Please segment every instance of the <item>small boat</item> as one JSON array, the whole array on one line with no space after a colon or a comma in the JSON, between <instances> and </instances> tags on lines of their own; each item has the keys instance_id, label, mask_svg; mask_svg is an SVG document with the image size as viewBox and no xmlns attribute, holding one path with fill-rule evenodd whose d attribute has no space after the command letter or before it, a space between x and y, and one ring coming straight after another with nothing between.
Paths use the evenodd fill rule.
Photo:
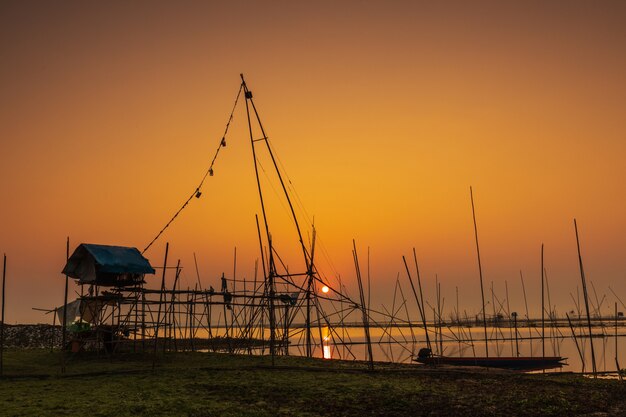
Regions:
<instances>
[{"instance_id":1,"label":"small boat","mask_svg":"<svg viewBox=\"0 0 626 417\"><path fill-rule=\"evenodd\" d=\"M541 370L546 369L559 368L564 365L563 361L568 358L558 357L462 357L435 356L429 348L422 348L414 360L420 363L431 365L476 366L525 371Z\"/></svg>"}]
</instances>

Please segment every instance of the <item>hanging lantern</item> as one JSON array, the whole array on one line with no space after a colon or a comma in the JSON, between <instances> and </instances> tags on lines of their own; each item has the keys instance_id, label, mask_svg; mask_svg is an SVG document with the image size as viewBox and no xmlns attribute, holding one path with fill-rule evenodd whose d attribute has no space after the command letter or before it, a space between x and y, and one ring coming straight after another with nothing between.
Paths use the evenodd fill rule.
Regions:
<instances>
[{"instance_id":1,"label":"hanging lantern","mask_svg":"<svg viewBox=\"0 0 626 417\"><path fill-rule=\"evenodd\" d=\"M224 136L221 141L221 145L222 147L226 147L226 141Z\"/></svg>"},{"instance_id":2,"label":"hanging lantern","mask_svg":"<svg viewBox=\"0 0 626 417\"><path fill-rule=\"evenodd\" d=\"M209 171L209 175L212 176L214 175L213 168L210 168Z\"/></svg>"}]
</instances>

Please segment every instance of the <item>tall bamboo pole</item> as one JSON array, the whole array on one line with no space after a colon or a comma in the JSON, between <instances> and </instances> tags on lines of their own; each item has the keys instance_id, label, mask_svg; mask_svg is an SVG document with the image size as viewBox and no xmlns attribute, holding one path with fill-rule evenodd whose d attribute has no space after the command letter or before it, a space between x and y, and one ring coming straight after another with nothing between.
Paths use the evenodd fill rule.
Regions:
<instances>
[{"instance_id":1,"label":"tall bamboo pole","mask_svg":"<svg viewBox=\"0 0 626 417\"><path fill-rule=\"evenodd\" d=\"M238 248L234 247L233 268L233 277L232 275L233 280L232 293L236 295L236 283L237 279L236 277L237 255L237 249ZM231 311L230 309L231 315L231 336L233 333L233 328L236 317L235 316L235 306L232 306Z\"/></svg>"},{"instance_id":2,"label":"tall bamboo pole","mask_svg":"<svg viewBox=\"0 0 626 417\"><path fill-rule=\"evenodd\" d=\"M615 302L615 354L615 358L616 368L620 381L624 380L623 379L621 371L621 368L618 359L618 317L617 302Z\"/></svg>"},{"instance_id":3,"label":"tall bamboo pole","mask_svg":"<svg viewBox=\"0 0 626 417\"><path fill-rule=\"evenodd\" d=\"M543 290L545 286L543 280L544 280L543 267L543 242L541 245L541 356L545 361L546 353L546 335L545 314L546 310L544 306L544 292ZM545 373L546 371L544 368L543 372Z\"/></svg>"},{"instance_id":4,"label":"tall bamboo pole","mask_svg":"<svg viewBox=\"0 0 626 417\"><path fill-rule=\"evenodd\" d=\"M3 268L2 291L2 305L0 321L0 377L4 376L3 375L3 364L4 342L4 338L5 316L5 301L6 267L6 254L4 254L3 261Z\"/></svg>"},{"instance_id":5,"label":"tall bamboo pole","mask_svg":"<svg viewBox=\"0 0 626 417\"><path fill-rule=\"evenodd\" d=\"M487 322L486 317L485 303L483 281L482 267L481 262L478 237L473 194L472 188L470 185L470 192L472 212L474 228L475 239L477 254L479 273L482 305L483 317L483 323L485 342L485 355L488 359L489 356L488 349Z\"/></svg>"},{"instance_id":6,"label":"tall bamboo pole","mask_svg":"<svg viewBox=\"0 0 626 417\"><path fill-rule=\"evenodd\" d=\"M425 313L425 307L423 304L423 299L420 303L420 299L417 294L405 257L403 255L403 260L407 274L418 308L423 325L427 344L427 348L432 352L431 342L429 337L428 330Z\"/></svg>"},{"instance_id":7,"label":"tall bamboo pole","mask_svg":"<svg viewBox=\"0 0 626 417\"><path fill-rule=\"evenodd\" d=\"M423 310L425 305L424 300L423 293L422 289L420 272L416 254L416 250L414 246L413 251L414 259L414 263L416 268L416 272L418 287L420 295L420 299L422 307ZM428 348L430 348L430 343L428 339L428 335L426 334Z\"/></svg>"},{"instance_id":8,"label":"tall bamboo pole","mask_svg":"<svg viewBox=\"0 0 626 417\"><path fill-rule=\"evenodd\" d=\"M355 241L353 239L353 253L359 290L363 320L364 329L367 343L369 368L371 370L373 370L373 355L372 351L370 334L369 329L368 313L366 310L366 302L364 294L358 258Z\"/></svg>"},{"instance_id":9,"label":"tall bamboo pole","mask_svg":"<svg viewBox=\"0 0 626 417\"><path fill-rule=\"evenodd\" d=\"M167 242L166 245L164 261L163 267L162 280L160 290L158 310L157 319L155 330L154 339L153 356L153 360L152 369L154 370L156 365L157 349L159 328L161 311L161 307L164 301L163 299L165 291L165 280L167 265L167 261L169 249L169 242Z\"/></svg>"},{"instance_id":10,"label":"tall bamboo pole","mask_svg":"<svg viewBox=\"0 0 626 417\"><path fill-rule=\"evenodd\" d=\"M64 303L63 315L62 332L61 360L61 372L65 374L65 359L64 350L66 347L66 336L67 308L68 286L68 282L69 278L68 275L65 275ZM69 259L69 237L67 237L66 244L66 263Z\"/></svg>"},{"instance_id":11,"label":"tall bamboo pole","mask_svg":"<svg viewBox=\"0 0 626 417\"><path fill-rule=\"evenodd\" d=\"M597 373L595 355L594 347L593 343L591 322L589 305L588 296L584 271L581 253L580 248L579 238L577 226L576 219L574 219L575 232L576 236L579 264L580 271L584 298L586 311L587 315L587 322L591 349L592 363L592 367L594 378L597 378Z\"/></svg>"},{"instance_id":12,"label":"tall bamboo pole","mask_svg":"<svg viewBox=\"0 0 626 417\"><path fill-rule=\"evenodd\" d=\"M276 339L276 320L274 300L275 296L275 292L274 279L276 275L276 271L274 262L272 241L271 234L268 238L269 252L269 272L267 278L267 284L266 293L268 297L270 330L270 353L273 367L275 364L275 357L276 353L275 349Z\"/></svg>"}]
</instances>

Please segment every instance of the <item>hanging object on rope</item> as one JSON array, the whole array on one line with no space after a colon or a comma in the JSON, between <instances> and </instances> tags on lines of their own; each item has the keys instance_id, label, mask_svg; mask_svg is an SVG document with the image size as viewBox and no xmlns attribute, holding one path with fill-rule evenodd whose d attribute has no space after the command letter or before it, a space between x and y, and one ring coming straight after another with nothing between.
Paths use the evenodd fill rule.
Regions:
<instances>
[{"instance_id":1,"label":"hanging object on rope","mask_svg":"<svg viewBox=\"0 0 626 417\"><path fill-rule=\"evenodd\" d=\"M182 206L172 217L145 248L141 253L145 253L152 245L157 240L176 218L194 197L199 199L202 194L201 189L208 175L209 176L213 176L213 166L221 148L226 146L226 137L231 123L233 119L234 112L238 103L243 87L243 82L238 91L235 102L226 125L225 130L219 145L211 162L208 169L197 187L184 203Z\"/></svg>"}]
</instances>

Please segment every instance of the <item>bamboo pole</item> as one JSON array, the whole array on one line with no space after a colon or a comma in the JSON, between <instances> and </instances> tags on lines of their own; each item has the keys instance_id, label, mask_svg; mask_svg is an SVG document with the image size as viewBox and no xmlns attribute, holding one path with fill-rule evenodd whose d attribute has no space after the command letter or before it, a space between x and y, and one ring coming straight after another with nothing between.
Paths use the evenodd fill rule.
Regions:
<instances>
[{"instance_id":1,"label":"bamboo pole","mask_svg":"<svg viewBox=\"0 0 626 417\"><path fill-rule=\"evenodd\" d=\"M143 281L140 286L141 294L141 339L142 353L145 353L146 348L145 344L146 336L146 321L145 323L146 315L146 308L145 310L146 301Z\"/></svg>"},{"instance_id":2,"label":"bamboo pole","mask_svg":"<svg viewBox=\"0 0 626 417\"><path fill-rule=\"evenodd\" d=\"M163 303L163 298L165 291L165 279L167 267L167 261L169 249L169 242L167 242L166 245L164 261L160 294L159 299L158 311L156 324L154 337L153 358L152 369L154 370L156 365L157 351L158 338L159 330L159 326L161 318L161 306Z\"/></svg>"},{"instance_id":3,"label":"bamboo pole","mask_svg":"<svg viewBox=\"0 0 626 417\"><path fill-rule=\"evenodd\" d=\"M439 336L439 342L440 346L439 347L440 355L444 356L443 355L443 344L442 321L441 316L443 308L441 298L441 285L436 275L437 298L437 314L438 318Z\"/></svg>"},{"instance_id":4,"label":"bamboo pole","mask_svg":"<svg viewBox=\"0 0 626 417\"><path fill-rule=\"evenodd\" d=\"M259 223L258 215L255 215L259 245L261 257L261 262L263 270L263 283L267 282L267 277L268 275L266 267L265 256L263 246L261 231ZM310 322L307 316L307 341L311 340L310 339ZM261 317L261 328L260 330L261 338L264 339L263 328L263 319L264 315L262 312ZM254 290L256 293L257 278L256 269L255 267ZM310 352L310 344L308 344L307 356L311 357ZM310 291L307 291L307 297L311 296L310 295ZM263 307L260 308L263 309Z\"/></svg>"},{"instance_id":5,"label":"bamboo pole","mask_svg":"<svg viewBox=\"0 0 626 417\"><path fill-rule=\"evenodd\" d=\"M438 336L439 336L437 328L437 313L435 307L431 307L432 309L433 317L434 337L434 343L435 347L438 351L437 353L442 356L442 352L439 349L439 343Z\"/></svg>"},{"instance_id":6,"label":"bamboo pole","mask_svg":"<svg viewBox=\"0 0 626 417\"><path fill-rule=\"evenodd\" d=\"M63 313L62 334L61 359L61 373L65 373L65 359L64 350L66 347L66 336L67 308L68 286L68 282L69 278L68 275L65 275L64 305ZM69 237L67 237L66 244L66 263L69 259Z\"/></svg>"},{"instance_id":7,"label":"bamboo pole","mask_svg":"<svg viewBox=\"0 0 626 417\"><path fill-rule=\"evenodd\" d=\"M137 347L137 327L139 319L138 311L139 295L139 285L137 284L135 285L134 302L131 308L134 308L134 318L133 341L133 353L136 353Z\"/></svg>"},{"instance_id":8,"label":"bamboo pole","mask_svg":"<svg viewBox=\"0 0 626 417\"><path fill-rule=\"evenodd\" d=\"M458 342L459 356L461 356L461 344L463 340L462 339L462 331L460 319L459 314L460 314L459 307L459 297L458 286L455 286L456 298L456 310L457 330L459 337Z\"/></svg>"},{"instance_id":9,"label":"bamboo pole","mask_svg":"<svg viewBox=\"0 0 626 417\"><path fill-rule=\"evenodd\" d=\"M519 349L518 337L517 318L517 314L515 311L513 314L514 322L515 338L516 356L518 357L520 356Z\"/></svg>"},{"instance_id":10,"label":"bamboo pole","mask_svg":"<svg viewBox=\"0 0 626 417\"><path fill-rule=\"evenodd\" d=\"M359 289L363 322L367 344L368 351L369 367L370 371L374 369L373 362L373 358L369 328L368 314L366 310L366 302L363 289L363 283L362 283L357 251L355 242L353 239L353 253Z\"/></svg>"},{"instance_id":11,"label":"bamboo pole","mask_svg":"<svg viewBox=\"0 0 626 417\"><path fill-rule=\"evenodd\" d=\"M529 312L526 293L524 280L523 277L522 271L520 269L520 276L523 292L525 306L526 316L526 325L528 329L529 336L530 350L530 354L531 358L533 356L532 339L532 334L530 324Z\"/></svg>"},{"instance_id":12,"label":"bamboo pole","mask_svg":"<svg viewBox=\"0 0 626 417\"><path fill-rule=\"evenodd\" d=\"M164 340L163 347L163 353L167 352L166 351L166 346L169 342L173 342L174 346L174 351L177 352L178 350L176 328L176 324L177 322L175 312L176 314L176 298L175 291L178 284L179 286L179 278L181 270L180 267L180 259L178 259L175 271L175 277L170 296L170 304L169 313L167 311L164 313L165 323L165 332L169 331L169 340ZM170 320L169 329L167 326L167 320L168 314L170 316ZM164 302L167 302L167 296L168 295L164 294Z\"/></svg>"},{"instance_id":13,"label":"bamboo pole","mask_svg":"<svg viewBox=\"0 0 626 417\"><path fill-rule=\"evenodd\" d=\"M544 306L544 292L543 290L545 286L543 282L544 277L543 274L543 242L541 245L541 358L545 360L546 354L546 333L545 318L545 314L546 310ZM543 373L547 372L543 368Z\"/></svg>"},{"instance_id":14,"label":"bamboo pole","mask_svg":"<svg viewBox=\"0 0 626 417\"><path fill-rule=\"evenodd\" d=\"M623 381L622 373L621 372L621 368L618 359L618 319L617 302L615 302L615 362L618 375L620 381Z\"/></svg>"},{"instance_id":15,"label":"bamboo pole","mask_svg":"<svg viewBox=\"0 0 626 417\"><path fill-rule=\"evenodd\" d=\"M6 254L4 254L3 261L3 267L2 290L2 305L0 321L0 377L4 376L3 375L3 364L4 342L5 315L5 303L6 297L5 299L6 276L6 260L7 262Z\"/></svg>"},{"instance_id":16,"label":"bamboo pole","mask_svg":"<svg viewBox=\"0 0 626 417\"><path fill-rule=\"evenodd\" d=\"M52 311L53 315L53 321L51 334L51 338L50 353L52 353L54 349L55 335L56 322L57 314L57 310L56 308Z\"/></svg>"},{"instance_id":17,"label":"bamboo pole","mask_svg":"<svg viewBox=\"0 0 626 417\"><path fill-rule=\"evenodd\" d=\"M548 323L550 328L550 332L549 336L553 351L553 356L558 356L557 351L558 343L556 337L557 329L555 325L556 319L556 305L554 309L552 307L550 291L549 280L546 268L544 266L544 273L546 288L546 292L548 304Z\"/></svg>"},{"instance_id":18,"label":"bamboo pole","mask_svg":"<svg viewBox=\"0 0 626 417\"><path fill-rule=\"evenodd\" d=\"M276 353L275 349L276 339L276 318L274 301L275 295L274 278L276 275L276 271L274 262L272 241L271 234L268 238L269 254L269 271L266 282L267 284L266 293L268 297L269 313L270 335L270 353L273 367L275 364L275 357Z\"/></svg>"},{"instance_id":19,"label":"bamboo pole","mask_svg":"<svg viewBox=\"0 0 626 417\"><path fill-rule=\"evenodd\" d=\"M580 245L576 219L574 219L575 232L576 236L578 254L580 271L584 298L586 311L587 315L587 321L591 351L593 375L595 379L597 376L597 372L592 332L590 313L589 306L588 296L584 271L581 253L580 249Z\"/></svg>"},{"instance_id":20,"label":"bamboo pole","mask_svg":"<svg viewBox=\"0 0 626 417\"><path fill-rule=\"evenodd\" d=\"M194 312L195 296L195 292L189 295L190 302L189 303L189 327L190 343L191 351L195 353L194 332Z\"/></svg>"},{"instance_id":21,"label":"bamboo pole","mask_svg":"<svg viewBox=\"0 0 626 417\"><path fill-rule=\"evenodd\" d=\"M580 348L577 338L576 332L575 331L568 313L566 313L566 315L571 332L580 358L581 359L582 369L583 374L585 370L585 362L583 353Z\"/></svg>"},{"instance_id":22,"label":"bamboo pole","mask_svg":"<svg viewBox=\"0 0 626 417\"><path fill-rule=\"evenodd\" d=\"M428 332L428 328L426 320L425 311L425 306L421 303L414 286L409 269L404 256L403 255L403 260L411 286L418 308L423 325L427 344L427 348L431 350L432 354L432 349Z\"/></svg>"},{"instance_id":23,"label":"bamboo pole","mask_svg":"<svg viewBox=\"0 0 626 417\"><path fill-rule=\"evenodd\" d=\"M513 353L513 344L512 337L510 337L511 314L509 298L508 284L506 279L505 282L505 290L507 309L507 315L509 323L509 336L511 340L511 348L512 356L514 356ZM517 339L517 334L516 337Z\"/></svg>"},{"instance_id":24,"label":"bamboo pole","mask_svg":"<svg viewBox=\"0 0 626 417\"><path fill-rule=\"evenodd\" d=\"M233 280L232 293L235 294L236 292L236 277L237 255L237 249L235 245L234 249L233 264L233 277L232 275ZM230 311L231 319L231 329L230 333L233 334L233 327L235 320L235 311L234 306L233 306Z\"/></svg>"},{"instance_id":25,"label":"bamboo pole","mask_svg":"<svg viewBox=\"0 0 626 417\"><path fill-rule=\"evenodd\" d=\"M285 356L289 356L289 303L285 303L284 310L285 308L284 315L284 323L283 336L284 352Z\"/></svg>"},{"instance_id":26,"label":"bamboo pole","mask_svg":"<svg viewBox=\"0 0 626 417\"><path fill-rule=\"evenodd\" d=\"M498 333L498 328L495 326L499 324L496 308L495 293L494 295L493 281L491 281L490 284L491 298L493 315L492 318L492 325L493 333L495 336L495 345L496 355L499 356Z\"/></svg>"},{"instance_id":27,"label":"bamboo pole","mask_svg":"<svg viewBox=\"0 0 626 417\"><path fill-rule=\"evenodd\" d=\"M483 278L481 260L480 255L479 244L475 211L473 195L472 187L470 185L470 192L472 212L474 228L475 239L479 271L480 283L482 305L483 317L483 323L485 342L485 355L487 358L489 357L488 348L487 323L486 318L485 302L484 295Z\"/></svg>"},{"instance_id":28,"label":"bamboo pole","mask_svg":"<svg viewBox=\"0 0 626 417\"><path fill-rule=\"evenodd\" d=\"M424 300L421 282L421 280L418 262L417 259L415 246L413 249L414 261L414 263L416 268L416 272L418 287L420 295L420 299L423 311L425 305ZM427 332L425 327L427 343L429 349L431 347L430 344Z\"/></svg>"}]
</instances>

